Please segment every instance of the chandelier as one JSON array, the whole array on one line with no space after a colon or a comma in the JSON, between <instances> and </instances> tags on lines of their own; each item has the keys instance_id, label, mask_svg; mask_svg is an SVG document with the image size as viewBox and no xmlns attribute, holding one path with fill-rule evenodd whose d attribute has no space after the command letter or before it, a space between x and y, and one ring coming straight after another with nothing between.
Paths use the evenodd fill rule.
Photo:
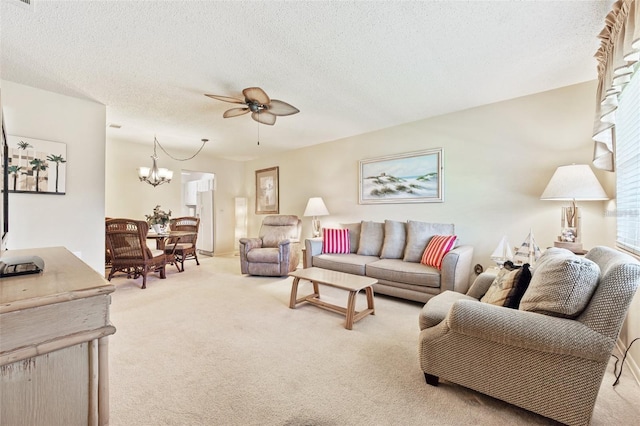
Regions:
<instances>
[{"instance_id":1,"label":"chandelier","mask_svg":"<svg viewBox=\"0 0 640 426\"><path fill-rule=\"evenodd\" d=\"M200 153L208 139L202 139L202 145L195 154L190 157L182 159L174 157L165 150L154 135L154 149L152 157L152 168L142 166L138 168L138 176L140 181L145 182L155 187L164 183L170 183L174 172L166 168L159 168L157 165L157 158L156 147L159 145L163 152L173 159L179 161L186 161L192 159Z\"/></svg>"}]
</instances>

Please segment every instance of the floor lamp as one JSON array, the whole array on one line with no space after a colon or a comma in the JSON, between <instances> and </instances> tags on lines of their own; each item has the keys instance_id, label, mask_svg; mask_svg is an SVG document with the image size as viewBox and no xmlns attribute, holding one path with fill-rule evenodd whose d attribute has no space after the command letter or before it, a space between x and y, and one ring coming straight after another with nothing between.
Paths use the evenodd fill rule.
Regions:
<instances>
[{"instance_id":1,"label":"floor lamp","mask_svg":"<svg viewBox=\"0 0 640 426\"><path fill-rule=\"evenodd\" d=\"M234 201L235 201L235 221L234 236L237 244L238 240L247 236L247 197L236 197ZM236 255L239 255L239 252L236 252Z\"/></svg>"}]
</instances>

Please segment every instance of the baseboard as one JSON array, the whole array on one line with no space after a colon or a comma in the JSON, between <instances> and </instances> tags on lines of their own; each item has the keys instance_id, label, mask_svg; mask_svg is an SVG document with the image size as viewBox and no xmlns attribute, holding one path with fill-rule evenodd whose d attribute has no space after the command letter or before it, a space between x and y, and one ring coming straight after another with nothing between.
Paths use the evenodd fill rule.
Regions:
<instances>
[{"instance_id":1,"label":"baseboard","mask_svg":"<svg viewBox=\"0 0 640 426\"><path fill-rule=\"evenodd\" d=\"M624 364L628 367L632 374L632 375L639 386L640 386L640 368L637 361L632 357L631 353L628 353ZM618 338L616 342L616 346L619 352L623 357L627 346L623 344L623 342ZM620 362L623 360L620 358Z\"/></svg>"}]
</instances>

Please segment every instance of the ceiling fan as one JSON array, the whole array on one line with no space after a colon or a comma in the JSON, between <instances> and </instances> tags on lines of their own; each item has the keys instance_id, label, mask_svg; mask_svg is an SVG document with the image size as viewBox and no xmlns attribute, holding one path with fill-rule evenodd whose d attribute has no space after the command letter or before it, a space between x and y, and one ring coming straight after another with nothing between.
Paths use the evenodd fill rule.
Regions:
<instances>
[{"instance_id":1,"label":"ceiling fan","mask_svg":"<svg viewBox=\"0 0 640 426\"><path fill-rule=\"evenodd\" d=\"M225 118L236 117L251 112L251 117L257 122L268 125L274 125L276 121L276 116L284 116L296 114L300 111L293 106L280 100L272 99L259 87L251 87L243 89L244 100L231 97L209 94L205 94L205 96L215 99L227 102L246 105L245 107L237 108L232 108L224 112L223 117Z\"/></svg>"}]
</instances>

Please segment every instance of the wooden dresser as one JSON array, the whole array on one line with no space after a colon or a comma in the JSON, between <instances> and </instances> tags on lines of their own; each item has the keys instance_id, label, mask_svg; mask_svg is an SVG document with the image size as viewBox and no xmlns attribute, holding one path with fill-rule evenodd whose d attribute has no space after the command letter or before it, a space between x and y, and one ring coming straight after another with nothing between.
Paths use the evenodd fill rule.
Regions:
<instances>
[{"instance_id":1,"label":"wooden dresser","mask_svg":"<svg viewBox=\"0 0 640 426\"><path fill-rule=\"evenodd\" d=\"M0 279L0 425L107 425L109 421L108 368L108 336L116 332L109 319L110 294L116 289L98 273L63 247L2 252L2 257L38 255L45 261L44 273Z\"/></svg>"}]
</instances>

